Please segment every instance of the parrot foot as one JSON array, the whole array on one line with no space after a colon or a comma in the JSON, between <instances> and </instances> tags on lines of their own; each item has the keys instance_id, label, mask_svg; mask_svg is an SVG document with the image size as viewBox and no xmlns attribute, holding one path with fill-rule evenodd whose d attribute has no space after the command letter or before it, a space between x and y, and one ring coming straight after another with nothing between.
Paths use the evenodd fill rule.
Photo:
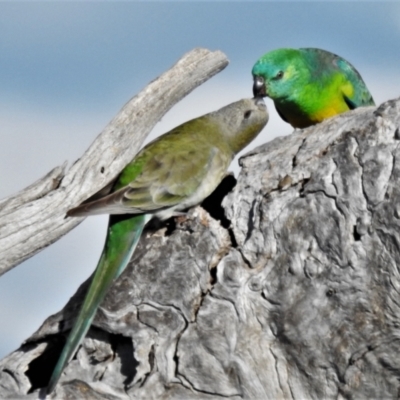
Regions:
<instances>
[{"instance_id":1,"label":"parrot foot","mask_svg":"<svg viewBox=\"0 0 400 400\"><path fill-rule=\"evenodd\" d=\"M181 224L191 219L191 218L188 213L184 212L174 212L173 216L175 220L175 223L180 224Z\"/></svg>"}]
</instances>

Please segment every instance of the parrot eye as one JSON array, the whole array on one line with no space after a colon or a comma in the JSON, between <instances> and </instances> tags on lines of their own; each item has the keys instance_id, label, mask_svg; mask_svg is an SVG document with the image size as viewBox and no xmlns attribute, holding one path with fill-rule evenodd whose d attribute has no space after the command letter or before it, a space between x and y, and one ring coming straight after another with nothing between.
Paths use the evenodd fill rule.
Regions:
<instances>
[{"instance_id":1,"label":"parrot eye","mask_svg":"<svg viewBox=\"0 0 400 400\"><path fill-rule=\"evenodd\" d=\"M248 119L250 116L252 112L253 111L249 110L245 112L244 115L244 119Z\"/></svg>"},{"instance_id":2,"label":"parrot eye","mask_svg":"<svg viewBox=\"0 0 400 400\"><path fill-rule=\"evenodd\" d=\"M284 74L283 71L279 71L275 77L276 80L278 80L282 78Z\"/></svg>"}]
</instances>

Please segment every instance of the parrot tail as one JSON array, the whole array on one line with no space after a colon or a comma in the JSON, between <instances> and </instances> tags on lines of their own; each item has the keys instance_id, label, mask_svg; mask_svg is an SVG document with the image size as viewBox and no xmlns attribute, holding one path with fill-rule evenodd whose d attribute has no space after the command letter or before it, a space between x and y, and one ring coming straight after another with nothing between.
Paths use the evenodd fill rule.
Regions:
<instances>
[{"instance_id":1,"label":"parrot tail","mask_svg":"<svg viewBox=\"0 0 400 400\"><path fill-rule=\"evenodd\" d=\"M90 326L98 308L105 296L108 289L116 278L122 273L129 261L135 249L145 225L150 219L150 215L111 215L109 221L108 231L105 245L101 256L79 314L71 331L51 377L46 391L48 395L53 391L66 365L74 355L78 347L84 338Z\"/></svg>"}]
</instances>

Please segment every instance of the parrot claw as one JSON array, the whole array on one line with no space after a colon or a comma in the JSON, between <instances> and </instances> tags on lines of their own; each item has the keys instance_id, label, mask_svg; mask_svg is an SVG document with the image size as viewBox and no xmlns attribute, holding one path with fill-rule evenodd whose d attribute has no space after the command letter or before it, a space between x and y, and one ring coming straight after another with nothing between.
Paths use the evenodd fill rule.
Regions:
<instances>
[{"instance_id":1,"label":"parrot claw","mask_svg":"<svg viewBox=\"0 0 400 400\"><path fill-rule=\"evenodd\" d=\"M189 220L191 220L192 217L186 212L174 212L173 217L175 220L175 221L177 224L181 224Z\"/></svg>"}]
</instances>

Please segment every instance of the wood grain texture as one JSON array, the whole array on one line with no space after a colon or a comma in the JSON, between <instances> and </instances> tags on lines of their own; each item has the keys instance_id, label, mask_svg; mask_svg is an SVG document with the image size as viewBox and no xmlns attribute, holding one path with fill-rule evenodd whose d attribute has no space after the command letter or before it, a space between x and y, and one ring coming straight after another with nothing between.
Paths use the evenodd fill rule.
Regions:
<instances>
[{"instance_id":1,"label":"wood grain texture","mask_svg":"<svg viewBox=\"0 0 400 400\"><path fill-rule=\"evenodd\" d=\"M0 201L0 275L4 273L58 239L82 221L80 218L65 218L66 211L98 191L114 178L135 155L154 126L172 106L197 87L227 66L228 61L223 52L197 48L187 53L169 70L153 81L128 102L105 128L79 160L68 169L65 165L57 167L43 178L26 189L7 199Z\"/></svg>"},{"instance_id":2,"label":"wood grain texture","mask_svg":"<svg viewBox=\"0 0 400 400\"><path fill-rule=\"evenodd\" d=\"M398 399L400 368L399 348L400 292L400 99L375 108L358 109L263 145L241 159L242 169L236 185L224 198L222 212L216 197L207 203L210 214L199 206L191 210L187 218L180 218L146 231L130 264L107 296L83 345L67 367L52 398L139 399L211 399L228 397L235 399ZM71 326L87 286L86 281L63 310L47 319L39 330L19 349L0 362L0 397L40 398L62 346L62 338Z\"/></svg>"}]
</instances>

